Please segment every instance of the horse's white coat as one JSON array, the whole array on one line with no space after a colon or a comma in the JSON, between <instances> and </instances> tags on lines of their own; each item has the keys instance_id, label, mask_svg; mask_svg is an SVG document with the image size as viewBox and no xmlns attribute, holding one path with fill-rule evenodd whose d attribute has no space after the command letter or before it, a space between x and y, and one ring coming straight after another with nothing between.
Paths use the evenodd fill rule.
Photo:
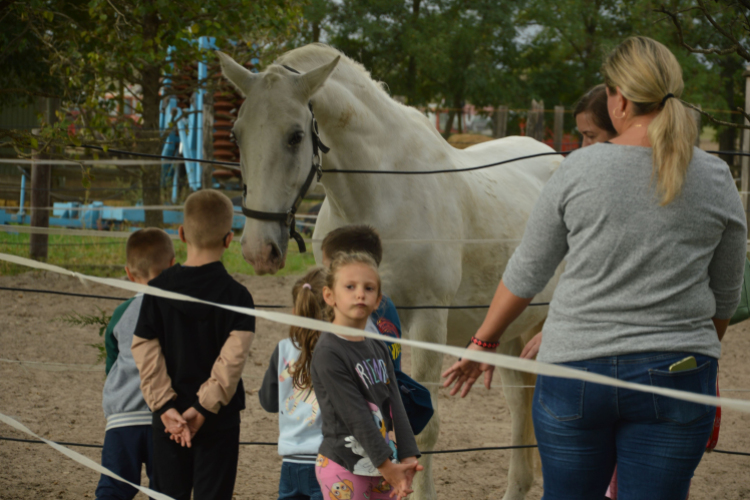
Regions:
<instances>
[{"instance_id":1,"label":"horse's white coat","mask_svg":"<svg viewBox=\"0 0 750 500\"><path fill-rule=\"evenodd\" d=\"M469 167L552 150L545 145L525 137L510 137L458 150L447 144L424 115L391 99L361 66L330 48L319 43L288 52L261 74L252 74L221 53L223 72L247 97L234 128L241 147L243 180L247 185L247 208L276 212L288 211L310 169L312 154L308 100L312 101L323 141L332 149L324 158L324 169L398 170L427 170ZM321 180L327 195L317 221L314 238L319 240L330 230L346 224L369 224L377 228L384 240L423 239L494 239L486 244L384 243L384 257L381 269L384 291L398 305L460 305L489 303L511 255L522 236L527 218L541 189L562 159L558 156L548 156L472 172L413 176L326 173ZM399 313L406 336L419 340L464 345L479 326L487 310L404 310ZM247 219L242 241L243 255L260 273L275 272L284 265L289 231L278 223ZM512 416L512 445L534 443L530 409L532 391L507 386L505 392ZM519 354L524 341L539 330L548 308L531 306L503 336L500 352ZM513 450L505 500L524 498L533 481L533 451ZM412 378L433 383L439 380L442 355L415 349L412 356ZM435 499L429 456L422 458L426 471L416 476L414 498ZM438 412L418 438L421 449L432 449L438 437L439 423ZM533 376L501 370L504 386L533 385ZM549 301L558 277L534 300ZM298 146L289 144L298 131L306 134ZM314 247L317 262L321 262L319 244ZM303 75L290 73L281 64L294 68ZM435 404L437 389L431 384Z\"/></svg>"}]
</instances>

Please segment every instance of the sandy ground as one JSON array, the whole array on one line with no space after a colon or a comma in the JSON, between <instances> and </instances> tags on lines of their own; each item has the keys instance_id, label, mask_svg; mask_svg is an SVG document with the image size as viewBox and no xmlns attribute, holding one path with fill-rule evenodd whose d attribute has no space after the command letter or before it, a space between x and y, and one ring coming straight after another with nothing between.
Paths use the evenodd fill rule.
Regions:
<instances>
[{"instance_id":1,"label":"sandy ground","mask_svg":"<svg viewBox=\"0 0 750 500\"><path fill-rule=\"evenodd\" d=\"M103 371L52 371L1 361L0 366L0 412L16 419L40 435L52 440L85 443L103 442L105 422L101 408L101 395L104 379ZM88 344L100 342L96 328L67 327L56 319L73 311L85 314L98 313L97 306L111 313L119 302L42 294L0 291L0 359L93 365L98 352ZM70 499L93 498L99 475L45 445L0 441L0 499ZM464 400L450 397L441 389L439 401L443 416L439 449L508 445L509 441L509 419L501 390L477 388ZM500 498L507 483L508 451L493 451L440 455L435 458L435 480L439 497L443 499L469 499ZM259 320L257 334L246 369L247 408L242 415L241 441L276 441L277 421L275 416L264 412L257 401L257 390L275 343L287 334L283 326ZM706 456L697 471L691 492L691 499L750 499L750 457L711 454ZM273 447L242 446L235 495L239 499L274 499L276 494L281 461ZM725 340L721 369L723 395L750 400L750 322L730 328ZM29 273L13 277L0 277L0 286L46 289L105 295L128 296L126 292L101 286L84 287L78 280L51 274ZM294 278L236 276L253 294L257 303L290 303L289 290ZM725 410L719 449L750 452L750 415ZM0 436L22 438L26 436L5 425L0 425ZM98 462L101 454L98 449L72 448ZM541 479L537 478L528 498L539 499L542 494ZM404 369L409 372L409 350L404 350ZM477 427L467 425L470 420L483 422ZM746 389L730 393L729 389Z\"/></svg>"}]
</instances>

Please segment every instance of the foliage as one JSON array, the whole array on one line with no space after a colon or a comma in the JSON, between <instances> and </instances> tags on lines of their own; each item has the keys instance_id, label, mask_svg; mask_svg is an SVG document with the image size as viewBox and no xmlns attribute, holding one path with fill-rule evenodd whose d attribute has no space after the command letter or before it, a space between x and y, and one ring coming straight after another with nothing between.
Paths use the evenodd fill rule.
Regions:
<instances>
[{"instance_id":1,"label":"foliage","mask_svg":"<svg viewBox=\"0 0 750 500\"><path fill-rule=\"evenodd\" d=\"M734 150L736 129L742 127L742 117L750 118L744 111L744 79L742 75L745 65L750 62L750 3L746 0L717 0L713 2L702 0L672 0L663 4L656 10L665 16L664 24L671 25L674 39L682 51L694 55L694 59L702 61L704 67L715 75L715 86L707 85L702 88L701 103L716 103L712 108L725 108L738 111L734 116L714 116L714 113L702 113L712 122L721 126L719 130L720 150Z\"/></svg>"},{"instance_id":2,"label":"foliage","mask_svg":"<svg viewBox=\"0 0 750 500\"><path fill-rule=\"evenodd\" d=\"M741 99L741 58L718 60L702 53L699 57L685 51L660 3L652 0L570 0L562 3L545 0L482 0L471 2L460 0L312 0L304 9L307 24L299 43L320 40L330 44L364 65L376 79L385 82L393 96L403 96L411 106L435 103L448 108L458 108L469 102L479 107L504 104L516 109L526 109L532 99L543 100L548 108L560 104L571 107L585 90L601 81L600 66L608 51L628 36L641 35L652 37L667 45L679 59L684 71L686 83L684 98L708 108L735 108ZM693 3L708 4L702 0L670 0L670 6L684 16L685 33L718 43L715 26L689 8ZM737 16L739 5L747 0L714 2L723 13L713 17L727 22L735 16L734 27L747 26L746 17ZM742 37L740 47L747 46Z\"/></svg>"},{"instance_id":3,"label":"foliage","mask_svg":"<svg viewBox=\"0 0 750 500\"><path fill-rule=\"evenodd\" d=\"M506 94L520 87L515 79L509 78L508 68L513 66L516 55L514 18L513 13L518 3L499 0L479 0L469 3L462 0L383 0L376 2L364 0L344 0L339 4L332 7L329 42L351 57L363 63L375 79L385 81L393 95L403 96L410 105L422 105L434 102L444 102L452 108L461 108L467 101L479 106L500 103ZM451 129L452 115L446 128Z\"/></svg>"},{"instance_id":4,"label":"foliage","mask_svg":"<svg viewBox=\"0 0 750 500\"><path fill-rule=\"evenodd\" d=\"M79 313L75 311L71 313L62 316L57 320L72 326L92 326L99 327L99 336L103 337L112 316L104 310L98 307L99 315L88 315ZM104 340L103 342L92 344L86 344L98 350L97 363L104 361L107 355Z\"/></svg>"},{"instance_id":5,"label":"foliage","mask_svg":"<svg viewBox=\"0 0 750 500\"><path fill-rule=\"evenodd\" d=\"M35 20L19 2L13 2L0 9L0 65L3 69L0 75L0 109L12 106L27 106L33 104L36 97L60 95L62 88L62 81L50 75L50 65L42 58L38 57L43 50L43 43L35 36L32 28ZM39 3L33 0L29 3Z\"/></svg>"},{"instance_id":6,"label":"foliage","mask_svg":"<svg viewBox=\"0 0 750 500\"><path fill-rule=\"evenodd\" d=\"M219 48L229 52L240 61L279 50L286 39L291 38L298 26L302 5L296 0L185 0L178 2L162 0L32 0L13 3L13 12L18 18L27 20L25 36L34 36L34 60L41 60L61 88L62 108L57 125L45 124L39 138L15 131L0 137L19 149L31 148L45 150L52 145L91 143L150 153L158 153L163 139L159 129L159 113L163 99L176 95L188 97L197 86L212 89L220 82L215 55L198 43L200 36L212 37ZM211 77L199 82L195 79L182 88L164 85L163 77L169 74L175 82L190 81L197 61L204 61L213 67ZM126 93L138 101L136 109L140 116L137 122L126 116L121 102ZM158 169L145 169L142 174L143 185L159 184ZM144 204L161 204L159 191L152 190L144 193ZM147 225L159 225L158 214L148 213ZM11 49L16 58L20 51Z\"/></svg>"}]
</instances>

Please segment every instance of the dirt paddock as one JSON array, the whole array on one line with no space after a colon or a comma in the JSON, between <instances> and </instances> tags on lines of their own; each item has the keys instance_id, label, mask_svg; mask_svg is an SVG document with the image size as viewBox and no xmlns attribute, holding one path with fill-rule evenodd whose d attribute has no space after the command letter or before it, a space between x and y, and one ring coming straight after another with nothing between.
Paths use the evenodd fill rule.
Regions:
<instances>
[{"instance_id":1,"label":"dirt paddock","mask_svg":"<svg viewBox=\"0 0 750 500\"><path fill-rule=\"evenodd\" d=\"M119 303L115 301L43 294L0 291L0 359L0 412L16 419L43 437L57 441L101 444L103 440L105 423L101 407L101 393L104 381L104 371L51 371L45 367L6 362L12 360L90 365L96 364L97 350L89 345L101 342L95 327L69 327L58 320L66 313L96 314L101 307L110 314ZM93 498L98 478L97 473L69 459L46 445L0 441L0 499L70 499ZM464 400L449 397L441 388L439 399L442 421L438 450L509 445L509 415L500 389L477 388ZM509 451L492 451L439 455L434 458L437 494L443 499L500 499L507 483ZM259 319L256 337L246 369L247 408L242 415L241 441L275 441L278 432L276 416L263 412L257 400L257 391L273 347L287 333L284 326ZM750 499L750 457L715 454L705 456L696 473L690 495L690 499ZM236 499L275 499L281 462L274 447L242 446L235 492ZM722 395L744 399L750 399L750 321L730 328L725 338L721 369ZM19 276L0 276L0 286L45 289L127 297L127 292L97 285L85 287L75 279L47 273L29 273ZM258 304L290 303L289 291L295 277L255 277L236 275L237 279L247 286ZM718 449L750 452L750 415L725 409ZM72 448L95 461L100 461L100 449ZM0 424L0 436L18 438L29 437ZM539 499L542 494L542 481L537 478L528 498ZM404 349L404 370L409 373L410 351ZM444 366L453 361L445 359Z\"/></svg>"}]
</instances>

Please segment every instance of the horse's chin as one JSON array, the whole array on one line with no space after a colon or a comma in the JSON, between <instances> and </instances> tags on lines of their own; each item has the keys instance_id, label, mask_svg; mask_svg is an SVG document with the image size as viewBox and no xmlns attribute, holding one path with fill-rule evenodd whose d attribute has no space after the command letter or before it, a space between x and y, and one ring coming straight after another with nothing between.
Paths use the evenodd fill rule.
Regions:
<instances>
[{"instance_id":1,"label":"horse's chin","mask_svg":"<svg viewBox=\"0 0 750 500\"><path fill-rule=\"evenodd\" d=\"M285 266L286 258L286 252L282 253L276 245L268 244L259 253L255 253L248 249L243 248L243 257L249 264L253 266L254 270L257 275L274 274Z\"/></svg>"},{"instance_id":2,"label":"horse's chin","mask_svg":"<svg viewBox=\"0 0 750 500\"><path fill-rule=\"evenodd\" d=\"M274 274L276 273L285 266L285 257L278 261L271 261L261 260L254 262L248 262L253 266L254 270L257 275Z\"/></svg>"}]
</instances>

